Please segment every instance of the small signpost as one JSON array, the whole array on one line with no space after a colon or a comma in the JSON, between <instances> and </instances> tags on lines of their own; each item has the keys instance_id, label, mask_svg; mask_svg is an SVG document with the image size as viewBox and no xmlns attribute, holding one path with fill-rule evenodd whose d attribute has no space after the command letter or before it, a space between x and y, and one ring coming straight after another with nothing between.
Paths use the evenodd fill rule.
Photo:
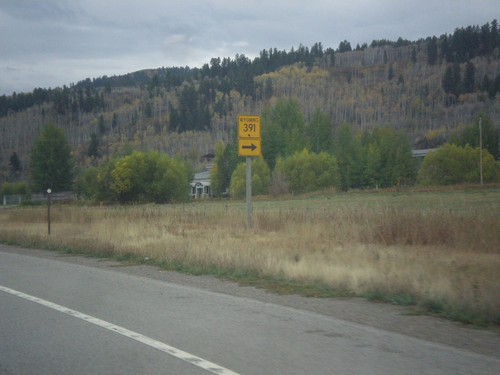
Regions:
<instances>
[{"instance_id":1,"label":"small signpost","mask_svg":"<svg viewBox=\"0 0 500 375\"><path fill-rule=\"evenodd\" d=\"M238 115L238 155L246 157L246 199L247 207L248 227L249 229L253 228L253 217L252 202L251 198L252 194L251 189L251 158L262 156L261 137L261 116L255 115Z\"/></svg>"},{"instance_id":2,"label":"small signpost","mask_svg":"<svg viewBox=\"0 0 500 375\"><path fill-rule=\"evenodd\" d=\"M52 234L51 233L51 214L50 210L51 204L51 195L52 191L49 187L46 192L47 192L47 212L48 230L48 235Z\"/></svg>"}]
</instances>

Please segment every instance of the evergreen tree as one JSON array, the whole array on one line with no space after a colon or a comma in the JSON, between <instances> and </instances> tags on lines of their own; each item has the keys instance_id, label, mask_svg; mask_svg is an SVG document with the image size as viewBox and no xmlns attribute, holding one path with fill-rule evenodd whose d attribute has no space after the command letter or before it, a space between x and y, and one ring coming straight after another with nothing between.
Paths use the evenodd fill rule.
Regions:
<instances>
[{"instance_id":1,"label":"evergreen tree","mask_svg":"<svg viewBox=\"0 0 500 375\"><path fill-rule=\"evenodd\" d=\"M427 44L427 63L430 65L434 65L437 63L438 53L438 44L437 39L434 35L434 37L430 38Z\"/></svg>"},{"instance_id":2,"label":"evergreen tree","mask_svg":"<svg viewBox=\"0 0 500 375\"><path fill-rule=\"evenodd\" d=\"M417 52L415 47L412 48L411 56L411 60L413 63L414 65L417 61Z\"/></svg>"},{"instance_id":3,"label":"evergreen tree","mask_svg":"<svg viewBox=\"0 0 500 375\"><path fill-rule=\"evenodd\" d=\"M461 76L460 66L457 62L452 65L449 65L446 69L443 79L442 84L443 89L446 93L455 95L457 97L463 93L463 88Z\"/></svg>"},{"instance_id":4,"label":"evergreen tree","mask_svg":"<svg viewBox=\"0 0 500 375\"><path fill-rule=\"evenodd\" d=\"M273 95L273 86L271 78L267 78L265 82L264 91L264 98L267 100L271 99L271 98Z\"/></svg>"},{"instance_id":5,"label":"evergreen tree","mask_svg":"<svg viewBox=\"0 0 500 375\"><path fill-rule=\"evenodd\" d=\"M49 123L45 128L35 142L30 154L32 183L35 191L44 191L49 188L53 191L62 191L71 189L73 181L73 160L71 154L71 148L65 136L64 131Z\"/></svg>"},{"instance_id":6,"label":"evergreen tree","mask_svg":"<svg viewBox=\"0 0 500 375\"><path fill-rule=\"evenodd\" d=\"M232 144L223 145L221 142L216 146L215 165L211 172L211 189L215 195L220 195L228 191L231 183L231 177L238 163L238 159L237 148Z\"/></svg>"},{"instance_id":7,"label":"evergreen tree","mask_svg":"<svg viewBox=\"0 0 500 375\"><path fill-rule=\"evenodd\" d=\"M442 84L443 90L444 92L449 94L453 92L454 90L455 84L454 80L452 67L449 65L446 69L443 77Z\"/></svg>"},{"instance_id":8,"label":"evergreen tree","mask_svg":"<svg viewBox=\"0 0 500 375\"><path fill-rule=\"evenodd\" d=\"M104 116L101 114L99 118L98 126L99 132L101 135L106 133L106 129L104 121Z\"/></svg>"},{"instance_id":9,"label":"evergreen tree","mask_svg":"<svg viewBox=\"0 0 500 375\"><path fill-rule=\"evenodd\" d=\"M93 133L92 132L87 154L90 157L98 158L99 156L99 150L98 152L99 146L99 140L96 133Z\"/></svg>"},{"instance_id":10,"label":"evergreen tree","mask_svg":"<svg viewBox=\"0 0 500 375\"><path fill-rule=\"evenodd\" d=\"M475 84L475 68L474 64L470 61L468 61L466 65L465 70L463 81L463 89L465 93L470 93L474 92Z\"/></svg>"},{"instance_id":11,"label":"evergreen tree","mask_svg":"<svg viewBox=\"0 0 500 375\"><path fill-rule=\"evenodd\" d=\"M452 69L453 75L453 79L454 85L452 93L457 97L463 92L460 64L456 61L453 65Z\"/></svg>"},{"instance_id":12,"label":"evergreen tree","mask_svg":"<svg viewBox=\"0 0 500 375\"><path fill-rule=\"evenodd\" d=\"M394 77L394 70L392 62L389 66L388 71L388 80L392 80Z\"/></svg>"},{"instance_id":13,"label":"evergreen tree","mask_svg":"<svg viewBox=\"0 0 500 375\"><path fill-rule=\"evenodd\" d=\"M341 42L340 43L337 52L341 53L348 52L352 51L352 48L350 43L346 40L345 40Z\"/></svg>"},{"instance_id":14,"label":"evergreen tree","mask_svg":"<svg viewBox=\"0 0 500 375\"><path fill-rule=\"evenodd\" d=\"M22 170L21 162L16 152L14 151L11 155L9 159L9 168L10 174L12 178L17 179Z\"/></svg>"}]
</instances>

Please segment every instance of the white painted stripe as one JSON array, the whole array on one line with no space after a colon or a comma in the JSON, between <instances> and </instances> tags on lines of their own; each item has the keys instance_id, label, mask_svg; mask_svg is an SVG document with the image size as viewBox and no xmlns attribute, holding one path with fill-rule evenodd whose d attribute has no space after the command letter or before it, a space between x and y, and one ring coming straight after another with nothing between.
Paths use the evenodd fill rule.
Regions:
<instances>
[{"instance_id":1,"label":"white painted stripe","mask_svg":"<svg viewBox=\"0 0 500 375\"><path fill-rule=\"evenodd\" d=\"M20 292L0 285L0 290L24 299L44 306L83 320L93 324L125 336L175 357L212 373L222 375L239 375L237 373L206 360L146 336L89 315L80 312L31 295Z\"/></svg>"}]
</instances>

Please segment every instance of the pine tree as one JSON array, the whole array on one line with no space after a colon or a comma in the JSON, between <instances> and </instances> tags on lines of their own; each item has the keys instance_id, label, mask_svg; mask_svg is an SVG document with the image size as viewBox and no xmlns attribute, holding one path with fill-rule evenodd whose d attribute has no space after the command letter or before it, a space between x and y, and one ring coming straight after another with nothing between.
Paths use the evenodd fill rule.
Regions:
<instances>
[{"instance_id":1,"label":"pine tree","mask_svg":"<svg viewBox=\"0 0 500 375\"><path fill-rule=\"evenodd\" d=\"M434 37L430 38L427 45L427 63L430 65L434 65L437 63L438 53L438 46L437 39L434 35Z\"/></svg>"},{"instance_id":2,"label":"pine tree","mask_svg":"<svg viewBox=\"0 0 500 375\"><path fill-rule=\"evenodd\" d=\"M417 61L417 52L415 47L412 48L411 56L411 60L413 63L414 65Z\"/></svg>"},{"instance_id":3,"label":"pine tree","mask_svg":"<svg viewBox=\"0 0 500 375\"><path fill-rule=\"evenodd\" d=\"M447 66L442 82L442 85L444 92L449 94L453 92L455 84L454 85L453 71L451 66Z\"/></svg>"},{"instance_id":4,"label":"pine tree","mask_svg":"<svg viewBox=\"0 0 500 375\"><path fill-rule=\"evenodd\" d=\"M88 149L88 156L91 157L95 157L95 158L99 157L99 153L98 151L99 145L99 141L96 133L92 133L91 136L91 138Z\"/></svg>"},{"instance_id":5,"label":"pine tree","mask_svg":"<svg viewBox=\"0 0 500 375\"><path fill-rule=\"evenodd\" d=\"M106 129L104 121L104 118L102 114L101 114L99 118L98 129L99 127L99 132L100 134L104 134L106 133Z\"/></svg>"},{"instance_id":6,"label":"pine tree","mask_svg":"<svg viewBox=\"0 0 500 375\"><path fill-rule=\"evenodd\" d=\"M460 64L457 62L455 62L452 67L453 79L454 85L452 93L457 97L463 92Z\"/></svg>"},{"instance_id":7,"label":"pine tree","mask_svg":"<svg viewBox=\"0 0 500 375\"><path fill-rule=\"evenodd\" d=\"M22 170L21 162L16 152L14 151L11 155L9 159L9 169L11 177L15 179L18 177Z\"/></svg>"},{"instance_id":8,"label":"pine tree","mask_svg":"<svg viewBox=\"0 0 500 375\"><path fill-rule=\"evenodd\" d=\"M391 63L388 70L388 80L392 80L394 77L394 71L393 64Z\"/></svg>"},{"instance_id":9,"label":"pine tree","mask_svg":"<svg viewBox=\"0 0 500 375\"><path fill-rule=\"evenodd\" d=\"M470 93L474 92L475 82L475 68L474 64L470 61L466 64L465 71L463 81L463 89L465 93Z\"/></svg>"}]
</instances>

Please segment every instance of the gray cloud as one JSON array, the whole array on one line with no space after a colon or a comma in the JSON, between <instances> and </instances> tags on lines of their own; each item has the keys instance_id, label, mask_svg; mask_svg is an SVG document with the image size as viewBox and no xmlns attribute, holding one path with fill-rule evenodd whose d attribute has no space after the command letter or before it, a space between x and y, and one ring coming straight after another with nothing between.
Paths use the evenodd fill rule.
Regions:
<instances>
[{"instance_id":1,"label":"gray cloud","mask_svg":"<svg viewBox=\"0 0 500 375\"><path fill-rule=\"evenodd\" d=\"M18 0L0 2L0 94L32 90L36 87L55 87L92 77L125 73L137 70L165 66L200 66L214 57L234 57L237 53L255 57L261 49L275 48L288 50L301 44L308 46L321 41L324 46L336 48L341 40L348 39L354 47L358 43L369 43L374 39L396 39L400 36L412 40L453 31L456 27L489 22L496 17L498 5L496 0L424 0L418 1L365 0L337 1L318 0L305 3L301 0L249 0L241 3L230 0L185 0L175 1L153 0L138 1L126 0Z\"/></svg>"}]
</instances>

